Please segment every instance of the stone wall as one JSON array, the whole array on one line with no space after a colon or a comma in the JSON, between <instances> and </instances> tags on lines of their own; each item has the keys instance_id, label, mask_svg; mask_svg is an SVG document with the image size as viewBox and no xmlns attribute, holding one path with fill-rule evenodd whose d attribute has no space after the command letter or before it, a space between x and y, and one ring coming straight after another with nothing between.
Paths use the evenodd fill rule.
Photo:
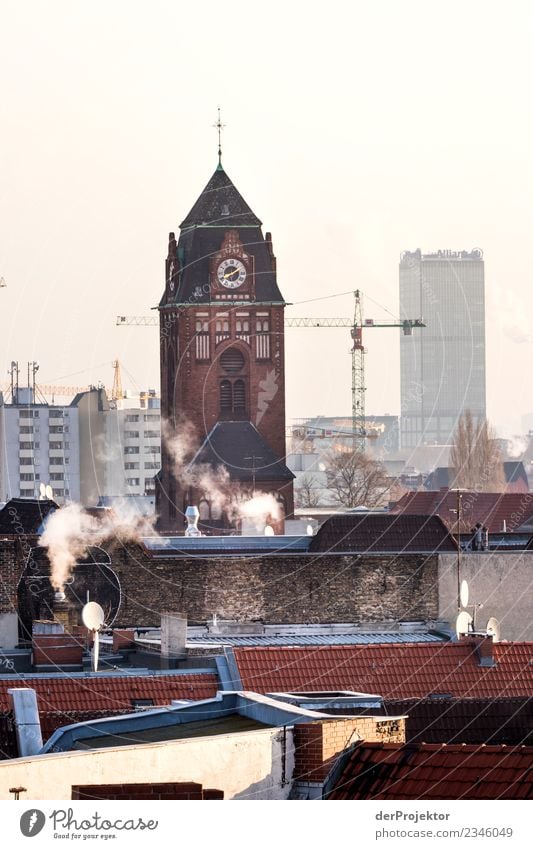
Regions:
<instances>
[{"instance_id":1,"label":"stone wall","mask_svg":"<svg viewBox=\"0 0 533 849\"><path fill-rule=\"evenodd\" d=\"M115 626L140 625L159 625L161 610L179 610L186 614L190 623L203 623L215 614L222 618L242 620L261 620L266 623L375 622L437 618L437 557L412 555L395 556L287 555L278 554L260 557L152 558L139 546L128 546L112 553L112 566L121 583L122 600Z\"/></svg>"}]
</instances>

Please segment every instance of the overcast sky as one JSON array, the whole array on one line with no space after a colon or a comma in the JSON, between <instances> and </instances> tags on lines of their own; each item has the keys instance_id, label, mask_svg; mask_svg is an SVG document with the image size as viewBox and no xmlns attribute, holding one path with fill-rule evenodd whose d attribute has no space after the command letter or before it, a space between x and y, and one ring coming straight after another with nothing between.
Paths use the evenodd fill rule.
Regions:
<instances>
[{"instance_id":1,"label":"overcast sky","mask_svg":"<svg viewBox=\"0 0 533 849\"><path fill-rule=\"evenodd\" d=\"M533 181L531 104L533 7L527 2L352 2L306 3L200 2L35 2L0 0L0 272L9 286L0 290L0 369L6 380L10 360L40 360L42 383L112 383L111 361L118 356L124 365L123 383L137 389L158 385L158 342L155 328L115 328L116 314L147 314L162 294L168 232L176 229L216 167L216 108L221 104L224 124L223 161L226 171L273 236L281 287L294 315L351 315L352 296L304 304L299 302L357 288L366 293L365 316L385 316L370 298L398 314L398 261L401 250L483 249L486 263L488 413L500 430L518 431L521 416L532 411L533 299L531 250ZM350 332L339 330L289 330L287 349L287 417L350 413ZM399 412L399 337L394 329L367 332L367 412Z\"/></svg>"}]
</instances>

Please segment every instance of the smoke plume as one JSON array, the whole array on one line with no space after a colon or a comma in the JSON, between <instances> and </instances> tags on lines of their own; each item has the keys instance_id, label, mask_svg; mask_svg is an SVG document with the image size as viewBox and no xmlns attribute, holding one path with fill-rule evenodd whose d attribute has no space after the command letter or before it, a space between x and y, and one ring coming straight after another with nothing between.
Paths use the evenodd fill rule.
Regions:
<instances>
[{"instance_id":1,"label":"smoke plume","mask_svg":"<svg viewBox=\"0 0 533 849\"><path fill-rule=\"evenodd\" d=\"M153 535L155 518L141 515L135 507L124 500L116 502L112 509L100 511L102 515L96 518L76 503L70 504L49 514L45 527L38 544L47 548L51 567L50 581L55 590L62 591L77 562L86 556L89 548L113 540L121 542L139 541L142 536Z\"/></svg>"}]
</instances>

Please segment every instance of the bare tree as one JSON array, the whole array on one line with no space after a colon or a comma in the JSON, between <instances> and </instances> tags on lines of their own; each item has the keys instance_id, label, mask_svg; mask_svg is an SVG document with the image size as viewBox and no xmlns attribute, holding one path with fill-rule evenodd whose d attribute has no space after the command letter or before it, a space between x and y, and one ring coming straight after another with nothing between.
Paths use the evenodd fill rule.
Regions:
<instances>
[{"instance_id":1,"label":"bare tree","mask_svg":"<svg viewBox=\"0 0 533 849\"><path fill-rule=\"evenodd\" d=\"M454 441L450 454L450 464L455 472L454 487L483 492L498 492L503 490L505 483L501 453L494 430L486 420L474 421L471 411L467 409L460 417L454 437Z\"/></svg>"},{"instance_id":2,"label":"bare tree","mask_svg":"<svg viewBox=\"0 0 533 849\"><path fill-rule=\"evenodd\" d=\"M322 492L314 478L308 475L304 475L297 480L297 486L295 487L296 507L309 508L318 506L321 498Z\"/></svg>"},{"instance_id":3,"label":"bare tree","mask_svg":"<svg viewBox=\"0 0 533 849\"><path fill-rule=\"evenodd\" d=\"M350 449L343 451L331 451L326 457L326 473L327 485L331 492L335 502L347 508L353 508L359 506L374 507L381 503L384 495L389 490L389 483L385 469L383 465L369 457L362 451Z\"/></svg>"}]
</instances>

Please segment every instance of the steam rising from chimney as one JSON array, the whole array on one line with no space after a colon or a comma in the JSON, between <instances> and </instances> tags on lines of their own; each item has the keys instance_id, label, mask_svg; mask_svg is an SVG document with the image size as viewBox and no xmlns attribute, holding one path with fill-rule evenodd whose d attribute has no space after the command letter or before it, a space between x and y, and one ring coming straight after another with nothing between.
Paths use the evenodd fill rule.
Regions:
<instances>
[{"instance_id":1,"label":"steam rising from chimney","mask_svg":"<svg viewBox=\"0 0 533 849\"><path fill-rule=\"evenodd\" d=\"M102 516L97 519L85 511L81 505L74 503L50 513L47 518L44 531L39 539L39 545L47 548L51 567L50 583L57 592L63 592L66 583L77 561L85 557L90 546L96 546L113 539L123 542L139 541L142 536L153 535L155 518L140 515L133 506L125 501L118 501L111 510L102 511Z\"/></svg>"}]
</instances>

